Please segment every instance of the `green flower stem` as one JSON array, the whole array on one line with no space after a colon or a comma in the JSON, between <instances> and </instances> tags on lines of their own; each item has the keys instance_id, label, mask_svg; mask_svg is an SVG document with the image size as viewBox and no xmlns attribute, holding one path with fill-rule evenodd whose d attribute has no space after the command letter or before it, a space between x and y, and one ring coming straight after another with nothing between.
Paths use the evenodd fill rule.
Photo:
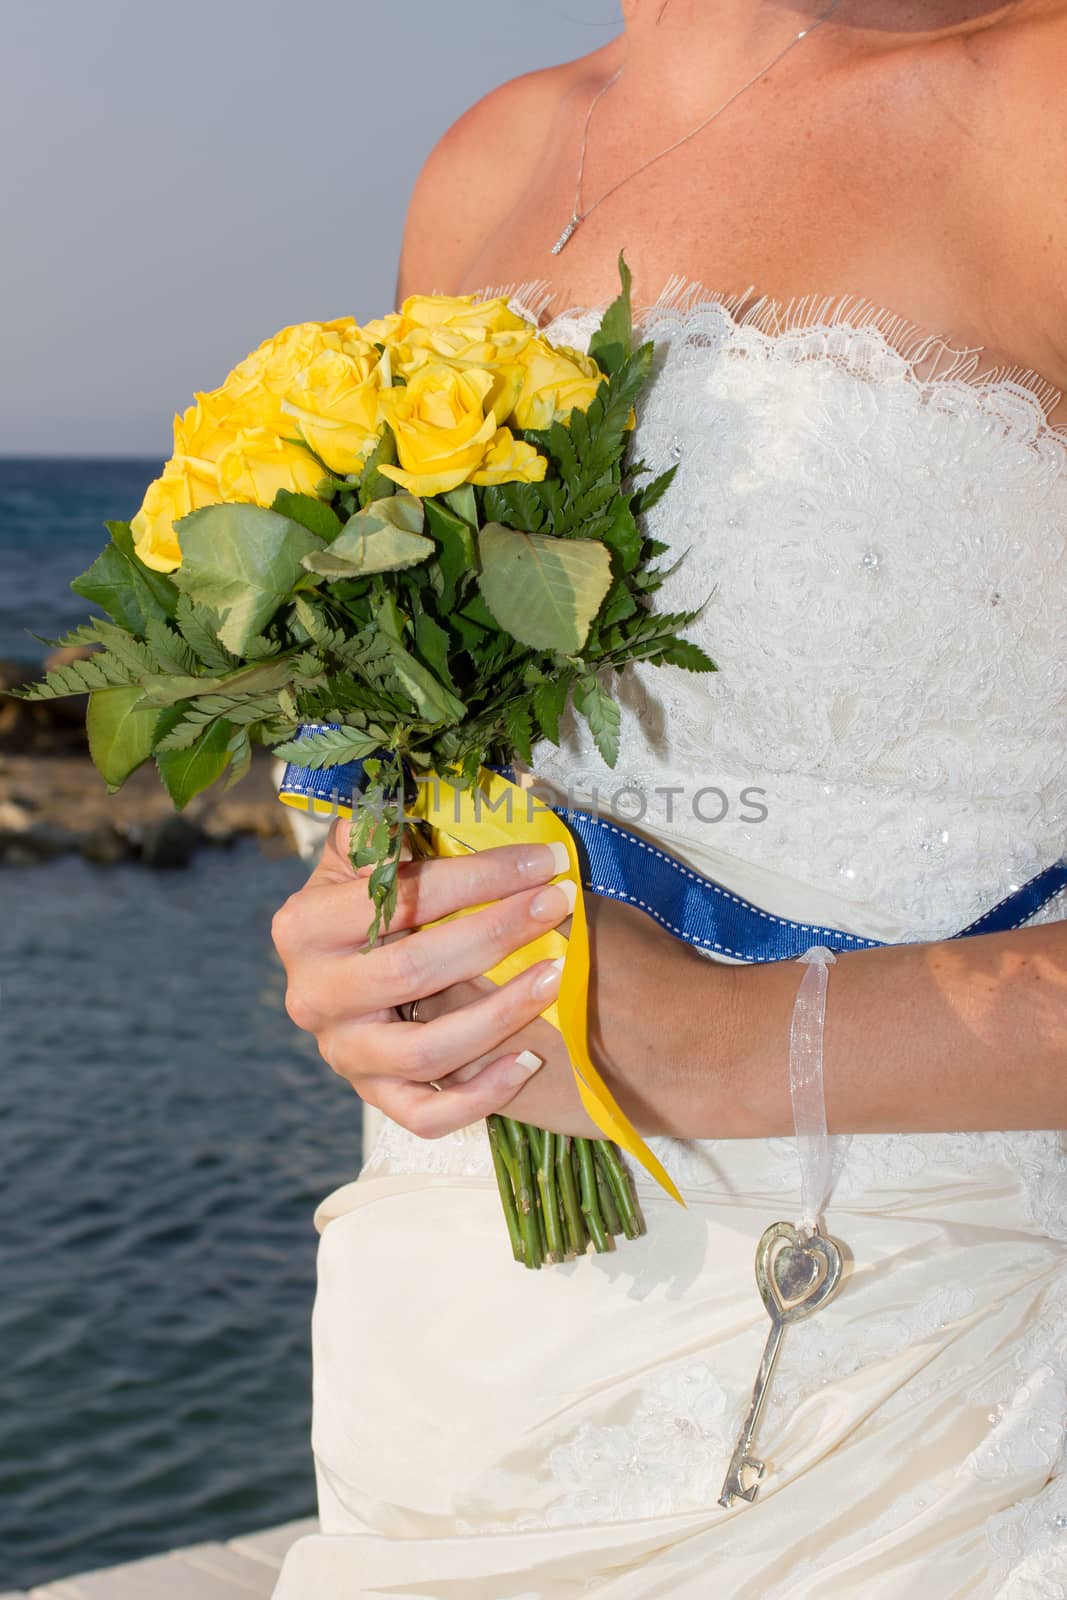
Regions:
<instances>
[{"instance_id":1,"label":"green flower stem","mask_svg":"<svg viewBox=\"0 0 1067 1600\"><path fill-rule=\"evenodd\" d=\"M643 1220L631 1187L629 1175L623 1165L616 1146L609 1141L599 1141L596 1147L598 1162L608 1182L622 1222L623 1231L628 1239L635 1239L645 1231Z\"/></svg>"},{"instance_id":2,"label":"green flower stem","mask_svg":"<svg viewBox=\"0 0 1067 1600\"><path fill-rule=\"evenodd\" d=\"M514 1258L521 1263L524 1259L524 1246L516 1206L514 1189L508 1164L501 1147L506 1141L506 1136L499 1124L499 1118L491 1115L487 1120L490 1146L496 1178Z\"/></svg>"},{"instance_id":3,"label":"green flower stem","mask_svg":"<svg viewBox=\"0 0 1067 1600\"><path fill-rule=\"evenodd\" d=\"M531 1269L541 1268L543 1256L542 1242L530 1156L530 1148L526 1125L509 1118L503 1118L518 1168L517 1198L519 1223L524 1243L524 1264Z\"/></svg>"},{"instance_id":4,"label":"green flower stem","mask_svg":"<svg viewBox=\"0 0 1067 1600\"><path fill-rule=\"evenodd\" d=\"M497 1149L507 1169L511 1182L513 1192L517 1192L518 1186L518 1168L507 1133L503 1118L498 1114L494 1114L486 1119L491 1138L495 1127L497 1135Z\"/></svg>"},{"instance_id":5,"label":"green flower stem","mask_svg":"<svg viewBox=\"0 0 1067 1600\"><path fill-rule=\"evenodd\" d=\"M599 1208L595 1176L592 1141L582 1138L576 1140L581 1186L581 1211L597 1252L603 1253L610 1248Z\"/></svg>"},{"instance_id":6,"label":"green flower stem","mask_svg":"<svg viewBox=\"0 0 1067 1600\"><path fill-rule=\"evenodd\" d=\"M543 1137L542 1152L537 1171L537 1177L542 1207L542 1221L544 1229L547 1255L554 1261L562 1260L566 1252L560 1222L555 1176L555 1148L556 1136L550 1131L545 1131Z\"/></svg>"},{"instance_id":7,"label":"green flower stem","mask_svg":"<svg viewBox=\"0 0 1067 1600\"><path fill-rule=\"evenodd\" d=\"M623 1232L623 1226L613 1196L612 1189L598 1158L600 1140L594 1144L594 1170L598 1197L607 1233L615 1237Z\"/></svg>"},{"instance_id":8,"label":"green flower stem","mask_svg":"<svg viewBox=\"0 0 1067 1600\"><path fill-rule=\"evenodd\" d=\"M578 1192L572 1160L572 1141L570 1136L560 1136L556 1157L558 1184L560 1194L569 1249L579 1255L586 1251L587 1235L581 1211Z\"/></svg>"},{"instance_id":9,"label":"green flower stem","mask_svg":"<svg viewBox=\"0 0 1067 1600\"><path fill-rule=\"evenodd\" d=\"M549 1253L548 1232L548 1225L546 1221L544 1193L539 1174L543 1153L545 1134L543 1130L533 1124L524 1124L530 1148L531 1164L535 1184L534 1193L534 1200L541 1240L541 1252L543 1257L547 1258Z\"/></svg>"}]
</instances>

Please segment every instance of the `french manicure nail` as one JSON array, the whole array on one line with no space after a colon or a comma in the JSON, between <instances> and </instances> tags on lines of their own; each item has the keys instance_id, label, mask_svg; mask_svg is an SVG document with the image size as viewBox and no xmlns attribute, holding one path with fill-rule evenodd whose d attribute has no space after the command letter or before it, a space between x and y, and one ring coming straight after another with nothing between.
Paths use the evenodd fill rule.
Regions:
<instances>
[{"instance_id":1,"label":"french manicure nail","mask_svg":"<svg viewBox=\"0 0 1067 1600\"><path fill-rule=\"evenodd\" d=\"M543 890L536 896L530 906L530 915L536 920L541 920L552 923L558 922L573 911L577 896L577 886L573 879L564 879Z\"/></svg>"},{"instance_id":2,"label":"french manicure nail","mask_svg":"<svg viewBox=\"0 0 1067 1600\"><path fill-rule=\"evenodd\" d=\"M550 842L547 847L552 854L555 865L555 873L560 873L568 871L570 866L570 858L568 848L563 841L558 840Z\"/></svg>"},{"instance_id":3,"label":"french manicure nail","mask_svg":"<svg viewBox=\"0 0 1067 1600\"><path fill-rule=\"evenodd\" d=\"M540 999L555 994L559 987L561 974L563 969L563 958L556 958L534 978L532 986L534 994Z\"/></svg>"},{"instance_id":4,"label":"french manicure nail","mask_svg":"<svg viewBox=\"0 0 1067 1600\"><path fill-rule=\"evenodd\" d=\"M569 869L570 861L566 845L561 841L554 841L547 844L540 844L535 846L518 859L517 867L520 874L532 878L536 881L547 879Z\"/></svg>"},{"instance_id":5,"label":"french manicure nail","mask_svg":"<svg viewBox=\"0 0 1067 1600\"><path fill-rule=\"evenodd\" d=\"M525 1049L518 1053L515 1059L515 1063L528 1077L535 1073L543 1064L543 1058L528 1050Z\"/></svg>"}]
</instances>

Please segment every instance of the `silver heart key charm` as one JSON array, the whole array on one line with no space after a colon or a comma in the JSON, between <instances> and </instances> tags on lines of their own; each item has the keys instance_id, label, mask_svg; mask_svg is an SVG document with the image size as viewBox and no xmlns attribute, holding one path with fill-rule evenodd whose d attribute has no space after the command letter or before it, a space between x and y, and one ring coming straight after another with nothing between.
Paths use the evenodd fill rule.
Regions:
<instances>
[{"instance_id":1,"label":"silver heart key charm","mask_svg":"<svg viewBox=\"0 0 1067 1600\"><path fill-rule=\"evenodd\" d=\"M757 1498L766 1463L748 1454L786 1325L809 1316L832 1297L840 1285L843 1265L840 1245L816 1229L803 1235L790 1221L772 1223L762 1234L756 1251L755 1268L757 1285L772 1322L763 1353L750 1407L736 1445L718 1503L728 1509L736 1497L751 1503Z\"/></svg>"}]
</instances>

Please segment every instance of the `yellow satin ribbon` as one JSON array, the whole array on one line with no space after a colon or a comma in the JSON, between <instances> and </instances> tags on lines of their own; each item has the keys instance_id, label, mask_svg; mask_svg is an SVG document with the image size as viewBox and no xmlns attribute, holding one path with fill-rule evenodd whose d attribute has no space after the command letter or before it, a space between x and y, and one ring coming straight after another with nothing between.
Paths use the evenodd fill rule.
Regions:
<instances>
[{"instance_id":1,"label":"yellow satin ribbon","mask_svg":"<svg viewBox=\"0 0 1067 1600\"><path fill-rule=\"evenodd\" d=\"M597 1127L643 1166L665 1191L682 1206L686 1204L673 1181L623 1113L590 1058L587 1041L590 959L588 930L581 888L580 867L573 836L563 821L533 793L484 768L476 790L459 789L437 774L420 780L417 795L405 814L429 825L434 853L442 858L513 843L562 843L567 851L569 869L558 877L572 878L578 890L568 938L553 929L511 953L484 975L500 985L540 961L562 956L564 961L558 997L541 1015L562 1033L583 1106ZM300 797L281 797L301 810L307 805ZM480 908L470 907L452 915L465 915ZM346 814L347 807L331 807Z\"/></svg>"}]
</instances>

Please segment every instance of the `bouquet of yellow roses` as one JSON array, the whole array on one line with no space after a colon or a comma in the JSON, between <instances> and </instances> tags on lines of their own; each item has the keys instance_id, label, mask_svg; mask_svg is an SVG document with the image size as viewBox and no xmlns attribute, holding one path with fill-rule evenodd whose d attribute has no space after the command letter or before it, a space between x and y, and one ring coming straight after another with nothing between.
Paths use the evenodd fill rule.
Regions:
<instances>
[{"instance_id":1,"label":"bouquet of yellow roses","mask_svg":"<svg viewBox=\"0 0 1067 1600\"><path fill-rule=\"evenodd\" d=\"M353 864L372 867L373 941L393 912L403 840L443 853L513 838L563 839L576 880L580 869L569 829L545 806L538 818L498 817L502 772L517 757L529 764L535 736L558 742L561 713L572 702L609 764L617 758L619 712L603 680L638 659L712 671L712 661L678 633L697 613L656 614L650 599L664 576L652 563L665 548L643 534L636 518L667 490L674 469L637 488L643 465L626 459L634 402L651 369L652 345L633 346L628 271L620 255L621 289L585 353L552 344L502 300L411 296L398 312L360 326L350 319L291 326L263 344L174 423L174 452L131 524L109 523L111 543L72 588L105 611L58 643L96 645L95 654L49 673L29 698L89 692L88 728L91 756L112 789L151 757L177 807L228 772L230 783L244 774L257 741L305 769L359 768L350 839ZM584 1103L608 1140L573 1140L502 1117L488 1119L491 1147L514 1256L530 1268L642 1230L615 1139L681 1197L623 1115L589 1059L585 1036L588 945L579 895L557 1001L545 1014L562 1028ZM478 796L493 794L492 823L478 816ZM520 966L547 953L528 946Z\"/></svg>"}]
</instances>

